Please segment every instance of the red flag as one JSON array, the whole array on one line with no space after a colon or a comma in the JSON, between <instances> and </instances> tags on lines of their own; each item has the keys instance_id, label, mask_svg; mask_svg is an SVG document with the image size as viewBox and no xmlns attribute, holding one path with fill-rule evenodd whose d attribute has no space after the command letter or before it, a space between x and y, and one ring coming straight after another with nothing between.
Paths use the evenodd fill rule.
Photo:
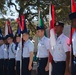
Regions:
<instances>
[{"instance_id":1,"label":"red flag","mask_svg":"<svg viewBox=\"0 0 76 75\"><path fill-rule=\"evenodd\" d=\"M25 19L24 15L21 15L22 23L22 30L24 30L24 23Z\"/></svg>"},{"instance_id":2,"label":"red flag","mask_svg":"<svg viewBox=\"0 0 76 75\"><path fill-rule=\"evenodd\" d=\"M17 18L16 21L18 23L20 30L21 28L20 18Z\"/></svg>"},{"instance_id":3,"label":"red flag","mask_svg":"<svg viewBox=\"0 0 76 75\"><path fill-rule=\"evenodd\" d=\"M76 4L75 0L71 0L71 8L72 12L76 12Z\"/></svg>"},{"instance_id":4,"label":"red flag","mask_svg":"<svg viewBox=\"0 0 76 75\"><path fill-rule=\"evenodd\" d=\"M26 26L25 20L25 16L23 15L20 16L20 17L16 19L17 24L18 22L19 27L21 30L22 31L27 29Z\"/></svg>"}]
</instances>

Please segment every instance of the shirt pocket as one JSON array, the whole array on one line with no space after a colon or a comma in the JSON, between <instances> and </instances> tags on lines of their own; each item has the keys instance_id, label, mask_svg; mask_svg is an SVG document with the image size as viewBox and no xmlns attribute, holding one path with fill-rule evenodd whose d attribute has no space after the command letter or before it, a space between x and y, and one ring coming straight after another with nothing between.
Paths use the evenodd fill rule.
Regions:
<instances>
[{"instance_id":1,"label":"shirt pocket","mask_svg":"<svg viewBox=\"0 0 76 75\"><path fill-rule=\"evenodd\" d=\"M61 50L62 48L62 42L61 41L57 43L57 48L56 46L57 50Z\"/></svg>"},{"instance_id":2,"label":"shirt pocket","mask_svg":"<svg viewBox=\"0 0 76 75\"><path fill-rule=\"evenodd\" d=\"M27 50L28 50L28 46L23 47Z\"/></svg>"},{"instance_id":3,"label":"shirt pocket","mask_svg":"<svg viewBox=\"0 0 76 75\"><path fill-rule=\"evenodd\" d=\"M45 45L43 44L45 43L41 43L41 49L44 50L46 49Z\"/></svg>"}]
</instances>

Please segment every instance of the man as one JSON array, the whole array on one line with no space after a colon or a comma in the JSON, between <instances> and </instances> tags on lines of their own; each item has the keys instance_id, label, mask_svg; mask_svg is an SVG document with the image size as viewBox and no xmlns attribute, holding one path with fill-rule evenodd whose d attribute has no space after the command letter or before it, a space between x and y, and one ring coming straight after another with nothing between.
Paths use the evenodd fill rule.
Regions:
<instances>
[{"instance_id":1,"label":"man","mask_svg":"<svg viewBox=\"0 0 76 75\"><path fill-rule=\"evenodd\" d=\"M23 56L22 69L22 75L31 75L32 66L33 62L33 58L34 46L33 42L29 39L30 33L29 35L29 30L26 30L22 31L22 37L24 42L23 45L23 52L22 56Z\"/></svg>"},{"instance_id":2,"label":"man","mask_svg":"<svg viewBox=\"0 0 76 75\"><path fill-rule=\"evenodd\" d=\"M71 66L72 74L72 75L76 75L76 12L73 13L72 12L69 16L69 17L71 21L71 27L75 29L75 31L72 36L72 44L71 48L73 53L72 57L73 56L71 63L72 61L72 68Z\"/></svg>"},{"instance_id":3,"label":"man","mask_svg":"<svg viewBox=\"0 0 76 75\"><path fill-rule=\"evenodd\" d=\"M50 43L48 38L46 36L45 38L44 32L45 34L45 30L44 27L40 26L37 26L37 32L36 30L37 35L39 38L38 48L37 55L38 60L39 58L38 65L38 75L49 75L49 65L48 60L49 54L50 46L49 42Z\"/></svg>"},{"instance_id":4,"label":"man","mask_svg":"<svg viewBox=\"0 0 76 75\"><path fill-rule=\"evenodd\" d=\"M13 42L13 34L9 34L5 37L7 38L8 45L9 43L8 48L8 56L9 54L8 58L9 56L8 67L8 74L11 75L15 75L15 54L16 56L15 44Z\"/></svg>"},{"instance_id":5,"label":"man","mask_svg":"<svg viewBox=\"0 0 76 75\"><path fill-rule=\"evenodd\" d=\"M17 33L16 34L15 36L16 40L16 44L15 48L16 52L16 67L17 75L20 75L20 66L21 54L21 50L20 41L20 37L21 35Z\"/></svg>"},{"instance_id":6,"label":"man","mask_svg":"<svg viewBox=\"0 0 76 75\"><path fill-rule=\"evenodd\" d=\"M56 40L56 44L53 48L53 51L51 48L51 53L53 58L52 69L52 75L64 75L65 71L67 73L69 72L69 60L70 54L69 56L70 52L69 39L68 37L63 34L64 24L62 21L60 21L56 23L55 26L55 31L57 35ZM66 75L67 75L67 74L66 74Z\"/></svg>"},{"instance_id":7,"label":"man","mask_svg":"<svg viewBox=\"0 0 76 75\"><path fill-rule=\"evenodd\" d=\"M4 75L8 75L8 53L7 44L6 37L4 37L4 45L3 43L4 47Z\"/></svg>"},{"instance_id":8,"label":"man","mask_svg":"<svg viewBox=\"0 0 76 75\"><path fill-rule=\"evenodd\" d=\"M4 61L4 49L3 42L4 44L3 39L3 38L4 37L0 36L0 75L3 75L4 71L3 73L3 69L4 63L3 65Z\"/></svg>"}]
</instances>

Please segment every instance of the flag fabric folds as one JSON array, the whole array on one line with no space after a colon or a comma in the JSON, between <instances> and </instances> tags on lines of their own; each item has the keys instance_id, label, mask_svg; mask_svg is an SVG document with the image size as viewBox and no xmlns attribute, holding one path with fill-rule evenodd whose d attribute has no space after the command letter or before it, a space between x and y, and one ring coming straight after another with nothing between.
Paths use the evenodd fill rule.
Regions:
<instances>
[{"instance_id":1,"label":"flag fabric folds","mask_svg":"<svg viewBox=\"0 0 76 75\"><path fill-rule=\"evenodd\" d=\"M13 34L12 28L10 24L10 21L8 19L5 24L5 34L4 32L5 36L9 34Z\"/></svg>"},{"instance_id":2,"label":"flag fabric folds","mask_svg":"<svg viewBox=\"0 0 76 75\"><path fill-rule=\"evenodd\" d=\"M44 27L44 23L43 18L39 9L39 26L40 26Z\"/></svg>"},{"instance_id":3,"label":"flag fabric folds","mask_svg":"<svg viewBox=\"0 0 76 75\"><path fill-rule=\"evenodd\" d=\"M25 16L23 15L22 14L19 18L18 17L16 21L18 24L18 26L20 29L22 31L27 29L26 26Z\"/></svg>"},{"instance_id":4,"label":"flag fabric folds","mask_svg":"<svg viewBox=\"0 0 76 75\"><path fill-rule=\"evenodd\" d=\"M50 41L52 51L54 46L55 46L56 42L54 29L55 18L54 9L54 5L51 5L50 3L49 8L49 21L50 33ZM52 63L51 65L52 61L52 56L53 55L49 54L49 75L51 75L52 67Z\"/></svg>"},{"instance_id":5,"label":"flag fabric folds","mask_svg":"<svg viewBox=\"0 0 76 75\"><path fill-rule=\"evenodd\" d=\"M50 5L49 10L49 20L50 32L50 39L51 47L53 48L55 46L56 42L54 29L55 20L55 16L54 12L55 14L54 9L54 5Z\"/></svg>"}]
</instances>

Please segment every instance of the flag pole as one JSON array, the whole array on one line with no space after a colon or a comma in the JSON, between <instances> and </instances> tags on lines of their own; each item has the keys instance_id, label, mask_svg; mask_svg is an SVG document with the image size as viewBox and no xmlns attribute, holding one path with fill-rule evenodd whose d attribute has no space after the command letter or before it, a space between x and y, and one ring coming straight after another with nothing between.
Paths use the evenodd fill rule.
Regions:
<instances>
[{"instance_id":1,"label":"flag pole","mask_svg":"<svg viewBox=\"0 0 76 75\"><path fill-rule=\"evenodd\" d=\"M71 64L71 70L72 72L72 68L73 64L72 66L73 60L73 49L72 38L72 27L71 25L71 29L70 33L71 31L70 35L71 33L70 38L71 50L71 60L70 58ZM72 9L72 2L73 4L72 0L70 2L70 12L74 11Z\"/></svg>"},{"instance_id":2,"label":"flag pole","mask_svg":"<svg viewBox=\"0 0 76 75\"><path fill-rule=\"evenodd\" d=\"M21 42L20 47L21 45L21 54L20 65L20 75L22 75L22 34L21 32L21 39L20 44ZM20 19L21 22L20 23L21 31L23 31L23 21L22 14L20 17L21 21Z\"/></svg>"},{"instance_id":3,"label":"flag pole","mask_svg":"<svg viewBox=\"0 0 76 75\"><path fill-rule=\"evenodd\" d=\"M52 72L52 65L50 61L50 53L49 53L49 75L51 75L51 72ZM49 5L49 14L51 14L51 11L50 10L51 10L51 0ZM49 17L49 27L50 27L50 18L52 20L51 17ZM49 15L50 16L50 15Z\"/></svg>"},{"instance_id":4,"label":"flag pole","mask_svg":"<svg viewBox=\"0 0 76 75\"><path fill-rule=\"evenodd\" d=\"M8 28L7 21L6 21L5 25L4 28L5 26L5 31L4 35L6 36L8 33Z\"/></svg>"},{"instance_id":5,"label":"flag pole","mask_svg":"<svg viewBox=\"0 0 76 75\"><path fill-rule=\"evenodd\" d=\"M22 35L21 33L20 44L20 75L22 75ZM17 22L21 31L22 31L22 26L20 21L20 17L18 18L17 18L16 22Z\"/></svg>"},{"instance_id":6,"label":"flag pole","mask_svg":"<svg viewBox=\"0 0 76 75\"><path fill-rule=\"evenodd\" d=\"M20 59L20 75L22 75L22 33L21 35L20 46L21 46L20 49L21 47L20 51L21 49L20 56L21 56ZM21 30L22 32L22 29Z\"/></svg>"},{"instance_id":7,"label":"flag pole","mask_svg":"<svg viewBox=\"0 0 76 75\"><path fill-rule=\"evenodd\" d=\"M20 19L21 23L20 21L21 25L20 23L21 29L22 32L24 29L25 18L24 15L21 15L21 19L20 17L21 21ZM20 75L22 75L22 41L23 43L22 38L22 33L21 36L21 55L20 66Z\"/></svg>"}]
</instances>

